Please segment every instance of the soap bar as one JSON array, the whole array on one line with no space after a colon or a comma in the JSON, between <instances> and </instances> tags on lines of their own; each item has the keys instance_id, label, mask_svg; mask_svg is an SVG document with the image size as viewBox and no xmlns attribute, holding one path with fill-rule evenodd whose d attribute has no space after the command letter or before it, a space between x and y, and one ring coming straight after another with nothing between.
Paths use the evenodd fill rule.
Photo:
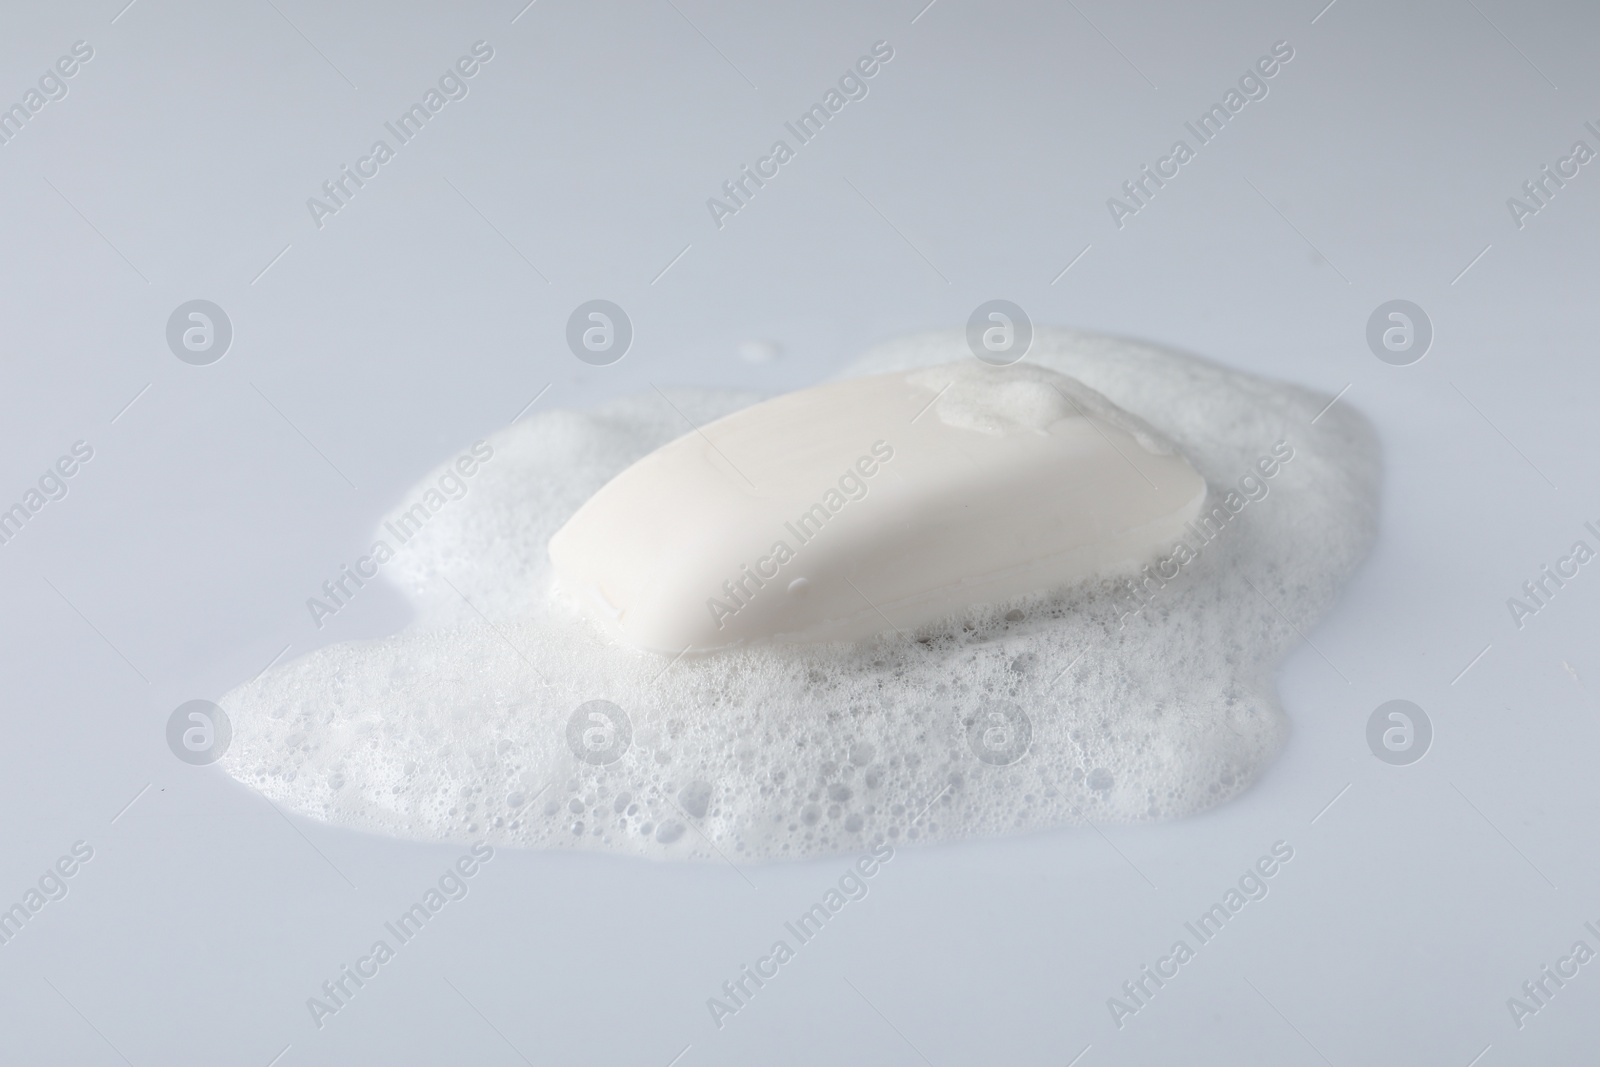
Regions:
<instances>
[{"instance_id":1,"label":"soap bar","mask_svg":"<svg viewBox=\"0 0 1600 1067\"><path fill-rule=\"evenodd\" d=\"M1207 493L1204 479L1158 432L1072 377L1025 363L1002 368L966 361L821 385L769 399L687 433L628 467L586 501L548 543L557 583L620 642L664 654L702 653L756 641L844 641L894 632L904 635L969 608L1057 588L1095 575L1129 572L1152 560L1198 512Z\"/></svg>"}]
</instances>

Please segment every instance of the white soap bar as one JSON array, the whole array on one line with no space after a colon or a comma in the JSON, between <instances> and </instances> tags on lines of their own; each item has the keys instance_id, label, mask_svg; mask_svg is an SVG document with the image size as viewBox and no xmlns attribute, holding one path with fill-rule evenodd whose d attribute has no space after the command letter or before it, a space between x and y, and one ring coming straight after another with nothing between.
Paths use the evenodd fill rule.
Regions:
<instances>
[{"instance_id":1,"label":"white soap bar","mask_svg":"<svg viewBox=\"0 0 1600 1067\"><path fill-rule=\"evenodd\" d=\"M1207 493L1204 479L1152 429L1073 378L1036 366L997 367L966 361L829 384L779 396L686 433L623 471L592 496L548 542L558 584L624 643L674 656L768 639L805 642L856 639L891 630L906 632L969 607L1050 590L1095 574L1134 570L1155 557L1197 513Z\"/></svg>"}]
</instances>

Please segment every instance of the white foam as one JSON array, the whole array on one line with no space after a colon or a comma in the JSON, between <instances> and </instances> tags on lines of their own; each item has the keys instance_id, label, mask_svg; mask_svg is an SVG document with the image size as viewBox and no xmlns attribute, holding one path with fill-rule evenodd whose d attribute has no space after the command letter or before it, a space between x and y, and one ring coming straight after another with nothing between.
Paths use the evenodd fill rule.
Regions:
<instances>
[{"instance_id":1,"label":"white foam","mask_svg":"<svg viewBox=\"0 0 1600 1067\"><path fill-rule=\"evenodd\" d=\"M1342 403L1311 422L1329 398L1135 342L1040 329L1027 360L1077 378L1185 454L1211 487L1206 509L1231 515L1192 561L1169 557L1168 578L1143 607L1107 579L993 608L947 625L851 645L764 646L675 661L614 645L551 591L546 541L586 498L629 463L685 431L683 415L700 424L759 399L725 392L684 391L619 400L594 412L537 415L489 439L495 455L473 475L467 495L439 509L382 570L416 603L417 621L391 638L326 647L282 665L222 698L235 730L224 768L289 809L331 822L409 838L600 849L669 858L783 858L855 850L874 844L989 836L1077 823L1178 817L1204 809L1244 790L1277 750L1287 729L1271 686L1270 670L1326 607L1372 538L1378 474L1377 444L1365 420ZM955 330L909 337L874 348L843 376L885 372L967 358L963 334ZM1050 412L958 395L940 418L1047 417ZM590 712L615 715L592 700L612 702L628 720L614 731Z\"/></svg>"},{"instance_id":2,"label":"white foam","mask_svg":"<svg viewBox=\"0 0 1600 1067\"><path fill-rule=\"evenodd\" d=\"M1170 456L1174 448L1158 431L1071 376L1063 378L1036 364L1017 364L1001 375L986 365L970 359L918 371L910 380L937 393L933 404L935 416L948 425L996 436L1016 430L1044 434L1054 423L1081 414L1125 430L1151 452Z\"/></svg>"}]
</instances>

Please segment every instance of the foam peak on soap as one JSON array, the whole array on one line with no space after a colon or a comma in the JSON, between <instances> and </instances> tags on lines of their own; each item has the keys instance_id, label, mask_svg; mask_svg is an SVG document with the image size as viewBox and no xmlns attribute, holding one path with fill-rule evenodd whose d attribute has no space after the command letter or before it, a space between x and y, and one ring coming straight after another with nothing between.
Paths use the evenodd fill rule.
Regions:
<instances>
[{"instance_id":1,"label":"foam peak on soap","mask_svg":"<svg viewBox=\"0 0 1600 1067\"><path fill-rule=\"evenodd\" d=\"M1115 427L1134 437L1144 451L1159 455L1170 455L1175 448L1145 421L1124 410L1077 379L1042 366L1021 363L1000 367L977 361L964 360L907 373L906 381L933 395L933 415L945 424L994 436L1026 432L1046 435L1054 424L1073 417L1090 418Z\"/></svg>"}]
</instances>

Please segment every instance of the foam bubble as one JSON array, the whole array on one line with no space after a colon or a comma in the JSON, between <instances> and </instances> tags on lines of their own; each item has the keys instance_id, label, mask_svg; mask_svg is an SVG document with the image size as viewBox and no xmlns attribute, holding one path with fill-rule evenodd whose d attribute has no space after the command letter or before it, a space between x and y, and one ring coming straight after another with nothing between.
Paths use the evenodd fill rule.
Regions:
<instances>
[{"instance_id":1,"label":"foam bubble","mask_svg":"<svg viewBox=\"0 0 1600 1067\"><path fill-rule=\"evenodd\" d=\"M1311 423L1328 398L1143 344L1040 329L1028 360L1083 381L1085 410L1097 393L1140 420L1140 432L1177 447L1208 481L1207 519L1146 573L1142 595L1111 577L974 611L947 624L847 645L768 645L676 660L614 645L553 590L545 543L587 497L627 465L685 430L679 413L701 424L759 399L729 392L684 391L619 400L590 413L553 412L530 418L488 440L495 453L468 481L467 495L438 509L383 568L417 606L417 621L391 638L329 646L280 666L224 697L235 735L222 766L284 806L313 818L413 839L590 848L668 858L783 858L858 850L871 844L991 836L1063 825L1179 817L1210 807L1245 789L1279 748L1286 730L1269 671L1327 606L1373 536L1378 448L1365 419L1339 404ZM961 332L905 337L871 350L844 377L968 359ZM939 417L964 420L1049 418L1048 396L994 397L963 389Z\"/></svg>"}]
</instances>

